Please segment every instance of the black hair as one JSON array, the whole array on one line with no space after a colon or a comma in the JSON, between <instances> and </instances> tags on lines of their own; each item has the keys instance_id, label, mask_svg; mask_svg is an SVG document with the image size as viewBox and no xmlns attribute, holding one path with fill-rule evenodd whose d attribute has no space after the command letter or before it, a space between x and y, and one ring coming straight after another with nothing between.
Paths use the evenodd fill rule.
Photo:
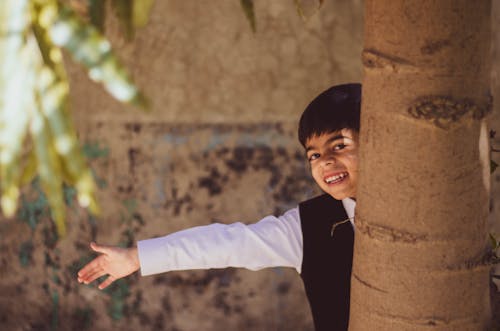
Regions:
<instances>
[{"instance_id":1,"label":"black hair","mask_svg":"<svg viewBox=\"0 0 500 331\"><path fill-rule=\"evenodd\" d=\"M302 115L299 122L298 133L299 140L304 148L307 140L313 136L318 136L322 134L345 129L351 129L359 132L361 97L361 84L357 83L346 84L333 86L320 94L307 106Z\"/></svg>"}]
</instances>

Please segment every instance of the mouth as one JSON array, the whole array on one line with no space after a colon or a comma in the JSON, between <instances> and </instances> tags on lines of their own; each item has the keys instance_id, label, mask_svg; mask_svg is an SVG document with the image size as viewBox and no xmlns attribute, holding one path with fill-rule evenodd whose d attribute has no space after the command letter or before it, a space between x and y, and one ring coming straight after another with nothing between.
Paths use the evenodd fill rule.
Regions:
<instances>
[{"instance_id":1,"label":"mouth","mask_svg":"<svg viewBox=\"0 0 500 331\"><path fill-rule=\"evenodd\" d=\"M342 173L337 173L333 175L329 175L325 177L324 178L324 182L329 185L335 184L339 183L343 181L348 177L348 173L346 172L340 172Z\"/></svg>"}]
</instances>

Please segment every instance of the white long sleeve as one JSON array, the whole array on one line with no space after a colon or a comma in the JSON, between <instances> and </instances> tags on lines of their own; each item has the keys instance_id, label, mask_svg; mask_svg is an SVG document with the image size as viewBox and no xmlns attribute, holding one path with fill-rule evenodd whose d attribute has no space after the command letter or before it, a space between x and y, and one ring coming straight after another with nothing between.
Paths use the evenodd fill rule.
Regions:
<instances>
[{"instance_id":1,"label":"white long sleeve","mask_svg":"<svg viewBox=\"0 0 500 331\"><path fill-rule=\"evenodd\" d=\"M240 222L227 225L217 223L205 226L196 227L181 231L162 237L141 241L137 243L142 276L175 270L201 269L235 267L241 267L253 270L276 266L293 267L300 273L302 260L302 234L298 207L288 211L280 217L268 216L256 223L247 225Z\"/></svg>"},{"instance_id":2,"label":"white long sleeve","mask_svg":"<svg viewBox=\"0 0 500 331\"><path fill-rule=\"evenodd\" d=\"M141 272L142 276L177 270L202 269L236 267L241 267L254 270L270 267L294 267L300 274L303 257L303 242L300 217L298 208L293 208L279 217L268 216L256 223L247 225L242 223L222 224L217 223L205 226L196 227L181 231L162 237L145 240L137 242ZM351 199L343 199L343 205L352 223L354 217L355 201Z\"/></svg>"}]
</instances>

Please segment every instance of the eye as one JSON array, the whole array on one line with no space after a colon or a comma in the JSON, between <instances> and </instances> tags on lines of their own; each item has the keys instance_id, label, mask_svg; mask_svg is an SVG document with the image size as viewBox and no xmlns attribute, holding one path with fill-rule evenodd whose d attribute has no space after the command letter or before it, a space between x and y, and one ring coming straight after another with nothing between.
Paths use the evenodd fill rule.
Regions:
<instances>
[{"instance_id":1,"label":"eye","mask_svg":"<svg viewBox=\"0 0 500 331\"><path fill-rule=\"evenodd\" d=\"M318 153L313 153L308 156L308 161L310 162L315 160L320 157L320 154Z\"/></svg>"},{"instance_id":2,"label":"eye","mask_svg":"<svg viewBox=\"0 0 500 331\"><path fill-rule=\"evenodd\" d=\"M343 143L338 143L340 144L336 144L333 146L333 150L337 151L340 150L344 149L347 146Z\"/></svg>"}]
</instances>

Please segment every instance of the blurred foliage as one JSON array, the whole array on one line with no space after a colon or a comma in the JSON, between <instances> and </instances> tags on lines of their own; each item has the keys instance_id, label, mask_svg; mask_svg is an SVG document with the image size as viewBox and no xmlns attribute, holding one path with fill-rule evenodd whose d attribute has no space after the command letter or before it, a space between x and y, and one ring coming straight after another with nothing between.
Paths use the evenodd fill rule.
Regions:
<instances>
[{"instance_id":1,"label":"blurred foliage","mask_svg":"<svg viewBox=\"0 0 500 331\"><path fill-rule=\"evenodd\" d=\"M87 1L88 19L80 16L81 6L71 6L68 1L54 0L1 0L0 5L0 164L1 193L0 204L5 216L12 217L16 213L21 186L29 183L38 175L41 188L45 193L59 236L66 234L63 184L74 188L79 204L95 214L99 211L95 196L95 181L83 155L69 113L69 85L63 61L62 48L78 62L85 66L91 79L102 83L107 91L117 100L147 108L147 103L113 52L109 43L99 30L104 28L104 1ZM146 22L153 0L116 0L111 3L130 33L137 27L143 26ZM126 12L126 16L119 15Z\"/></svg>"},{"instance_id":2,"label":"blurred foliage","mask_svg":"<svg viewBox=\"0 0 500 331\"><path fill-rule=\"evenodd\" d=\"M34 231L41 217L47 216L47 212L48 202L46 197L42 190L41 190L38 178L35 178L31 184L32 192L33 197L29 197L25 194L21 194L20 198L21 202L20 207L18 213L18 217L29 225L32 231Z\"/></svg>"},{"instance_id":3,"label":"blurred foliage","mask_svg":"<svg viewBox=\"0 0 500 331\"><path fill-rule=\"evenodd\" d=\"M89 159L105 158L109 156L109 147L101 147L99 142L88 142L83 145L83 151L86 157Z\"/></svg>"},{"instance_id":4,"label":"blurred foliage","mask_svg":"<svg viewBox=\"0 0 500 331\"><path fill-rule=\"evenodd\" d=\"M105 24L106 8L110 7L117 16L127 39L133 38L136 29L146 25L154 0L2 0L0 4L0 62L2 68L0 78L0 205L5 216L12 217L16 212L22 186L29 183L38 175L41 189L45 194L59 237L66 233L65 218L65 205L75 194L80 205L97 214L99 210L95 197L96 183L82 153L69 112L69 86L62 53L62 48L86 68L91 79L104 85L105 89L119 101L148 108L147 101L138 90L112 50L109 42L103 35ZM307 16L308 8L319 8L324 0L294 0L297 10L302 17ZM253 31L256 31L254 0L239 0ZM38 209L27 211L31 224Z\"/></svg>"},{"instance_id":5,"label":"blurred foliage","mask_svg":"<svg viewBox=\"0 0 500 331\"><path fill-rule=\"evenodd\" d=\"M324 0L293 0L298 14L304 21L315 14L320 9L324 2ZM256 33L256 19L254 5L254 0L240 0L240 3L247 19L253 32Z\"/></svg>"},{"instance_id":6,"label":"blurred foliage","mask_svg":"<svg viewBox=\"0 0 500 331\"><path fill-rule=\"evenodd\" d=\"M154 0L111 0L111 4L122 26L125 35L129 40L133 38L136 28L145 26L148 20L149 13L153 4ZM95 2L96 0L92 1L90 2Z\"/></svg>"},{"instance_id":7,"label":"blurred foliage","mask_svg":"<svg viewBox=\"0 0 500 331\"><path fill-rule=\"evenodd\" d=\"M323 4L325 0L294 0L297 12L302 19L306 20L315 14L316 14Z\"/></svg>"},{"instance_id":8,"label":"blurred foliage","mask_svg":"<svg viewBox=\"0 0 500 331\"><path fill-rule=\"evenodd\" d=\"M30 263L32 259L32 255L34 247L33 246L32 240L28 240L28 241L23 242L20 247L19 254L19 260L22 267L27 267Z\"/></svg>"},{"instance_id":9,"label":"blurred foliage","mask_svg":"<svg viewBox=\"0 0 500 331\"><path fill-rule=\"evenodd\" d=\"M256 23L255 18L254 5L253 0L240 0L241 5L246 16L254 33L256 32Z\"/></svg>"},{"instance_id":10,"label":"blurred foliage","mask_svg":"<svg viewBox=\"0 0 500 331\"><path fill-rule=\"evenodd\" d=\"M58 292L54 290L51 294L52 302L52 309L51 316L52 314L50 330L54 330L54 331L58 329L59 319L59 294Z\"/></svg>"},{"instance_id":11,"label":"blurred foliage","mask_svg":"<svg viewBox=\"0 0 500 331\"><path fill-rule=\"evenodd\" d=\"M87 330L91 329L92 325L92 322L95 318L95 311L88 305L83 308L77 308L73 315L72 321L73 320L74 321L76 326L78 326L79 330Z\"/></svg>"},{"instance_id":12,"label":"blurred foliage","mask_svg":"<svg viewBox=\"0 0 500 331\"><path fill-rule=\"evenodd\" d=\"M496 264L500 262L499 260L500 258L497 253L500 247L500 241L499 241L495 238L493 234L489 233L490 244L492 248L493 256Z\"/></svg>"},{"instance_id":13,"label":"blurred foliage","mask_svg":"<svg viewBox=\"0 0 500 331\"><path fill-rule=\"evenodd\" d=\"M89 19L91 24L95 26L101 33L104 32L106 2L103 0L87 0L88 2L88 13Z\"/></svg>"},{"instance_id":14,"label":"blurred foliage","mask_svg":"<svg viewBox=\"0 0 500 331\"><path fill-rule=\"evenodd\" d=\"M108 308L108 315L114 320L119 320L123 318L125 313L126 307L126 300L130 294L130 290L129 281L123 278L115 282L103 291L110 296L110 302Z\"/></svg>"},{"instance_id":15,"label":"blurred foliage","mask_svg":"<svg viewBox=\"0 0 500 331\"><path fill-rule=\"evenodd\" d=\"M17 217L28 224L32 231L34 232L41 219L49 216L50 209L48 204L48 200L40 185L39 177L35 177L31 183L31 187L20 195L20 207L17 214ZM96 142L84 142L82 150L85 158L93 160L100 158L106 159L109 154L109 148ZM26 266L30 264L33 248L26 243L20 245L19 254L19 259L22 266ZM74 203L77 192L73 187L63 184L63 192L64 202L67 207L75 207ZM58 233L49 228L44 228L45 245L49 247L54 246L59 237ZM92 175L99 188L104 188L107 184L105 180L97 176L94 169L90 168ZM95 228L95 220L90 214L88 220L91 224L91 228Z\"/></svg>"}]
</instances>

